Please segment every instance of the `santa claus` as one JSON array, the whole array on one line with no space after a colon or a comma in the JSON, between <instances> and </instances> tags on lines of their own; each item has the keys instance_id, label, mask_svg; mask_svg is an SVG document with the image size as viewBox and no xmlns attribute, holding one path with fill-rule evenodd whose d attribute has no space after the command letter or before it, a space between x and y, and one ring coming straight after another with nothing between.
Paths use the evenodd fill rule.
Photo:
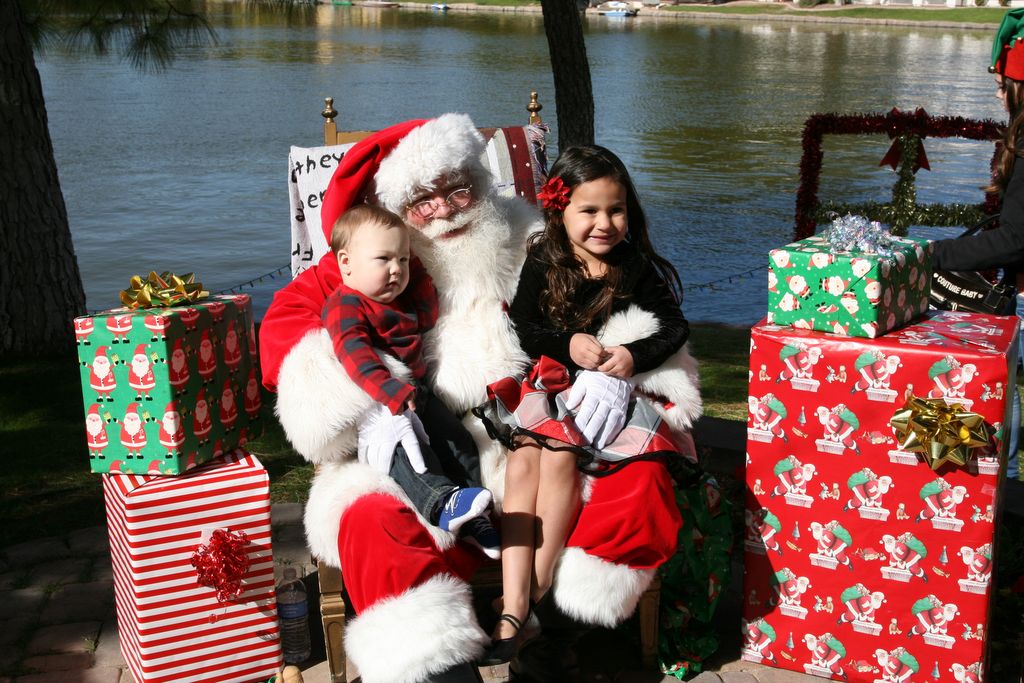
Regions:
<instances>
[{"instance_id":1,"label":"santa claus","mask_svg":"<svg viewBox=\"0 0 1024 683\"><path fill-rule=\"evenodd\" d=\"M236 329L235 323L232 319L228 324L223 343L223 360L230 373L236 372L241 361L242 351Z\"/></svg>"},{"instance_id":2,"label":"santa claus","mask_svg":"<svg viewBox=\"0 0 1024 683\"><path fill-rule=\"evenodd\" d=\"M199 343L198 358L198 371L204 383L211 382L216 371L217 361L215 349L210 334L209 330L204 330Z\"/></svg>"},{"instance_id":3,"label":"santa claus","mask_svg":"<svg viewBox=\"0 0 1024 683\"><path fill-rule=\"evenodd\" d=\"M167 455L172 456L178 453L185 439L184 427L176 403L173 401L167 404L163 417L160 424L159 437L159 441L162 446L167 449Z\"/></svg>"},{"instance_id":4,"label":"santa claus","mask_svg":"<svg viewBox=\"0 0 1024 683\"><path fill-rule=\"evenodd\" d=\"M187 356L181 339L176 339L170 357L168 360L168 375L169 381L173 389L176 394L183 392L190 378L190 371Z\"/></svg>"},{"instance_id":5,"label":"santa claus","mask_svg":"<svg viewBox=\"0 0 1024 683\"><path fill-rule=\"evenodd\" d=\"M258 419L261 408L261 394L258 382L256 376L256 369L251 367L246 384L244 399L244 409L250 421Z\"/></svg>"},{"instance_id":6,"label":"santa claus","mask_svg":"<svg viewBox=\"0 0 1024 683\"><path fill-rule=\"evenodd\" d=\"M231 384L230 379L226 379L224 384L221 395L219 410L219 418L225 432L233 430L238 416L238 409L235 397L235 391Z\"/></svg>"},{"instance_id":7,"label":"santa claus","mask_svg":"<svg viewBox=\"0 0 1024 683\"><path fill-rule=\"evenodd\" d=\"M107 355L107 346L101 346L96 349L93 361L90 367L90 386L97 394L97 401L113 401L111 394L116 388L116 381L111 362Z\"/></svg>"},{"instance_id":8,"label":"santa claus","mask_svg":"<svg viewBox=\"0 0 1024 683\"><path fill-rule=\"evenodd\" d=\"M103 457L103 452L109 443L105 423L99 413L99 407L92 404L87 415L85 424L86 428L87 445L91 457Z\"/></svg>"},{"instance_id":9,"label":"santa claus","mask_svg":"<svg viewBox=\"0 0 1024 683\"><path fill-rule=\"evenodd\" d=\"M278 392L277 411L290 441L307 459L320 465L305 512L307 538L314 553L332 566L344 566L346 588L358 615L346 629L346 650L366 682L478 681L472 665L489 639L476 622L467 581L480 557L450 534L421 522L397 485L384 474L354 460L356 426L372 402L351 380L336 358L320 317L324 300L341 282L336 260L330 253L277 294L261 325L260 348L265 386ZM353 204L369 200L401 214L412 226L413 250L425 265L440 294L440 318L424 340L429 379L436 393L458 415L485 401L487 384L520 371L529 364L504 310L514 295L528 235L542 227L537 209L517 199L498 198L480 158L486 144L467 116L450 114L428 121L412 121L381 131L347 151L326 192L321 219L327 235L337 216ZM631 615L658 567L674 553L680 523L671 480L662 462L636 462L611 475L587 483L589 495L559 561L553 590L556 605L581 622L613 626ZM684 349L661 368L632 379L639 388L669 398L674 405L662 415L677 430L687 430L701 411L695 364ZM484 483L501 499L505 452L470 415L465 424L478 439ZM651 334L658 322L648 313L634 309L608 325L605 333L622 343ZM454 208L445 201L454 183L471 187L473 198L467 207ZM412 202L428 199L438 204L434 219L425 222L406 210ZM614 407L592 395L587 397L605 418Z\"/></svg>"},{"instance_id":10,"label":"santa claus","mask_svg":"<svg viewBox=\"0 0 1024 683\"><path fill-rule=\"evenodd\" d=\"M90 334L94 331L94 319L91 317L82 317L74 319L74 328L76 339L76 343L80 345L90 345L91 343L88 338Z\"/></svg>"},{"instance_id":11,"label":"santa claus","mask_svg":"<svg viewBox=\"0 0 1024 683\"><path fill-rule=\"evenodd\" d=\"M193 432L200 444L204 444L208 442L212 428L212 419L210 413L210 408L206 398L205 388L201 388L198 393L195 406L195 411L193 417Z\"/></svg>"},{"instance_id":12,"label":"santa claus","mask_svg":"<svg viewBox=\"0 0 1024 683\"><path fill-rule=\"evenodd\" d=\"M141 451L147 446L147 439L143 421L140 416L137 403L132 403L127 406L126 412L122 420L122 426L120 434L120 443L128 452L126 457L141 457Z\"/></svg>"},{"instance_id":13,"label":"santa claus","mask_svg":"<svg viewBox=\"0 0 1024 683\"><path fill-rule=\"evenodd\" d=\"M132 357L129 369L128 380L129 387L136 391L136 400L152 400L150 393L156 385L152 364L146 354L146 344L138 344Z\"/></svg>"}]
</instances>

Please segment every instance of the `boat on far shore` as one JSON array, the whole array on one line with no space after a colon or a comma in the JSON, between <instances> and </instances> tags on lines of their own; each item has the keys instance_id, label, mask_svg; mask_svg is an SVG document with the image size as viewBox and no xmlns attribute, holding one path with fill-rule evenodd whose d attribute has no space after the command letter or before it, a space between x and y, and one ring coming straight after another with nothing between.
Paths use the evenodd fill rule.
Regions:
<instances>
[{"instance_id":1,"label":"boat on far shore","mask_svg":"<svg viewBox=\"0 0 1024 683\"><path fill-rule=\"evenodd\" d=\"M443 2L435 2L431 4L431 10L442 11L446 11L450 9L450 6Z\"/></svg>"},{"instance_id":2,"label":"boat on far shore","mask_svg":"<svg viewBox=\"0 0 1024 683\"><path fill-rule=\"evenodd\" d=\"M363 0L354 4L358 5L356 6L375 8L397 8L401 7L400 3L389 0Z\"/></svg>"},{"instance_id":3,"label":"boat on far shore","mask_svg":"<svg viewBox=\"0 0 1024 683\"><path fill-rule=\"evenodd\" d=\"M620 0L611 0L596 6L597 13L602 16L613 17L635 17L639 11L628 3Z\"/></svg>"}]
</instances>

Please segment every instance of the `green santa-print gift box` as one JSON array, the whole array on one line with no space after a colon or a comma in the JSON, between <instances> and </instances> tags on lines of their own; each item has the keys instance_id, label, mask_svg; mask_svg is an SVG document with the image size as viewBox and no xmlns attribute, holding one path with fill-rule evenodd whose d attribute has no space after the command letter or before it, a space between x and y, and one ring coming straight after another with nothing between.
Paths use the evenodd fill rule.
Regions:
<instances>
[{"instance_id":1,"label":"green santa-print gift box","mask_svg":"<svg viewBox=\"0 0 1024 683\"><path fill-rule=\"evenodd\" d=\"M892 256L857 252L833 253L825 236L817 235L769 252L768 291L768 322L797 328L812 329L847 336L874 338L914 320L928 309L931 280L931 263L932 245L929 240L903 237L891 237Z\"/></svg>"},{"instance_id":2,"label":"green santa-print gift box","mask_svg":"<svg viewBox=\"0 0 1024 683\"><path fill-rule=\"evenodd\" d=\"M262 434L260 382L253 320L249 295L213 296L188 305L134 310L119 308L74 320L85 409L86 436L92 473L180 474Z\"/></svg>"}]
</instances>

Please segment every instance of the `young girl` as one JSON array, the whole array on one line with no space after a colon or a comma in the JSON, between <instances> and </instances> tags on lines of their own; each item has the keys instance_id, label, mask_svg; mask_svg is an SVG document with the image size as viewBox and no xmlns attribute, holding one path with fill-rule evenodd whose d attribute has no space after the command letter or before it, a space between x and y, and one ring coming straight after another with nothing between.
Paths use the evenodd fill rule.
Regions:
<instances>
[{"instance_id":1,"label":"young girl","mask_svg":"<svg viewBox=\"0 0 1024 683\"><path fill-rule=\"evenodd\" d=\"M502 613L483 663L496 664L513 658L523 638L523 627L533 604L551 588L554 565L581 506L577 465L597 474L635 459L657 457L681 450L649 401L632 399L616 421L615 410L599 421L578 413L584 387L621 394L625 408L632 375L656 368L685 343L689 330L678 301L681 284L676 270L653 250L635 189L621 160L600 146L580 146L566 149L551 168L549 179L539 195L545 214L545 230L532 237L510 313L524 351L538 361L526 378L508 378L489 386L489 402L475 410L492 436L509 447L502 518ZM611 315L634 305L655 316L658 330L643 339L616 345L603 345L599 335Z\"/></svg>"}]
</instances>

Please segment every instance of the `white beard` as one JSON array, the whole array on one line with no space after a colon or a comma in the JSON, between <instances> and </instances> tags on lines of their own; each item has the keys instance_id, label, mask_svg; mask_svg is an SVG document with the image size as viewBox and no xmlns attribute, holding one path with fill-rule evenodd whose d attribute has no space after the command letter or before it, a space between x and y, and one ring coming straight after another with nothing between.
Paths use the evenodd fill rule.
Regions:
<instances>
[{"instance_id":1,"label":"white beard","mask_svg":"<svg viewBox=\"0 0 1024 683\"><path fill-rule=\"evenodd\" d=\"M87 430L88 434L95 436L99 434L103 429L103 422L98 416L90 415L86 422Z\"/></svg>"},{"instance_id":2,"label":"white beard","mask_svg":"<svg viewBox=\"0 0 1024 683\"><path fill-rule=\"evenodd\" d=\"M432 277L439 294L439 318L437 326L425 335L424 346L431 382L436 392L453 411L459 414L485 401L487 384L526 369L529 359L522 351L505 309L514 296L520 270L525 257L525 245L528 235L542 225L536 212L520 202L485 196L468 210L459 213L454 220L435 220L414 234L413 248ZM467 226L466 231L449 238L439 236Z\"/></svg>"},{"instance_id":3,"label":"white beard","mask_svg":"<svg viewBox=\"0 0 1024 683\"><path fill-rule=\"evenodd\" d=\"M134 437L141 429L141 420L138 416L130 415L125 417L123 421L126 432Z\"/></svg>"}]
</instances>

